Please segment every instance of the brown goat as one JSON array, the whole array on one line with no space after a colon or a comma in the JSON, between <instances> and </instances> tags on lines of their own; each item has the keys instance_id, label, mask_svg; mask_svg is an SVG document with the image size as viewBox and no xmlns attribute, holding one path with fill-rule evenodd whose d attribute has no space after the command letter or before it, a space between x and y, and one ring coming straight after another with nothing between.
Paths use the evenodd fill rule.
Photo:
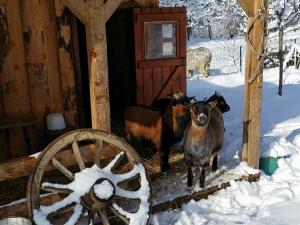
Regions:
<instances>
[{"instance_id":1,"label":"brown goat","mask_svg":"<svg viewBox=\"0 0 300 225\"><path fill-rule=\"evenodd\" d=\"M168 159L171 145L179 141L183 136L184 130L186 126L190 119L190 115L188 110L186 104L176 103L178 102L174 99L167 107L164 112L160 112L159 110L152 108L144 106L131 106L126 110L125 117L125 132L128 140L131 144L134 138L135 141L150 141L154 146L157 151L159 151L160 156L161 170L165 171L169 169Z\"/></svg>"},{"instance_id":2,"label":"brown goat","mask_svg":"<svg viewBox=\"0 0 300 225\"><path fill-rule=\"evenodd\" d=\"M199 101L191 105L190 109L191 113L191 121L188 125L185 132L184 143L184 150L185 160L187 164L188 168L188 172L187 181L188 186L192 186L193 178L192 167L199 167L201 171L200 180L200 187L204 187L205 183L205 172L212 160L212 170L217 171L218 155L220 150L223 144L224 132L224 124L222 114L217 106L217 101L211 102Z\"/></svg>"}]
</instances>

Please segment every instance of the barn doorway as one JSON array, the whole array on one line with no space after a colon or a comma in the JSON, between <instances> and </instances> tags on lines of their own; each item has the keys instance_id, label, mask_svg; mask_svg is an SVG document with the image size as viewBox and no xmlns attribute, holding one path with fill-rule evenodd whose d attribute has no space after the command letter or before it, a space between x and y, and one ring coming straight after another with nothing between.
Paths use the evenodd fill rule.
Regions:
<instances>
[{"instance_id":1,"label":"barn doorway","mask_svg":"<svg viewBox=\"0 0 300 225\"><path fill-rule=\"evenodd\" d=\"M91 119L90 96L89 79L88 62L87 49L87 45L86 32L85 25L75 16L71 13L71 24L72 42L74 73L75 82L76 90L77 102L78 124L79 128L92 128Z\"/></svg>"},{"instance_id":2,"label":"barn doorway","mask_svg":"<svg viewBox=\"0 0 300 225\"><path fill-rule=\"evenodd\" d=\"M134 44L133 9L128 9L116 10L106 24L107 40L108 73L109 77L110 110L111 118L111 128L114 133L121 135L124 114L127 107L130 105L136 104L136 88L135 67Z\"/></svg>"}]
</instances>

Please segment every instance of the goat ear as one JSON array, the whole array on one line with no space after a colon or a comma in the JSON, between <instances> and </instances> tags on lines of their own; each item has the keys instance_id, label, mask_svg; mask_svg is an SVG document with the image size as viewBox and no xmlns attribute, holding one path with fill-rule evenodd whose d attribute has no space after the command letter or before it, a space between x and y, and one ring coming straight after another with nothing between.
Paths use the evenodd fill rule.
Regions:
<instances>
[{"instance_id":1,"label":"goat ear","mask_svg":"<svg viewBox=\"0 0 300 225\"><path fill-rule=\"evenodd\" d=\"M209 102L208 105L209 109L213 109L212 108L216 107L217 103L219 102L216 101L211 101L213 102Z\"/></svg>"},{"instance_id":2,"label":"goat ear","mask_svg":"<svg viewBox=\"0 0 300 225\"><path fill-rule=\"evenodd\" d=\"M197 101L195 97L196 96L191 96L193 97L188 97L188 101L190 105L193 100L193 104L194 103Z\"/></svg>"}]
</instances>

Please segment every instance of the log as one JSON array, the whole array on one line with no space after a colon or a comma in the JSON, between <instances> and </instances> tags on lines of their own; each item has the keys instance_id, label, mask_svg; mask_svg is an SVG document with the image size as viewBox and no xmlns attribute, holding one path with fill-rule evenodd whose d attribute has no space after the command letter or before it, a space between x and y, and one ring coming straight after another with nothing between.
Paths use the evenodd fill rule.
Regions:
<instances>
[{"instance_id":1,"label":"log","mask_svg":"<svg viewBox=\"0 0 300 225\"><path fill-rule=\"evenodd\" d=\"M242 159L248 162L248 165L257 168L259 167L260 143L260 133L261 111L262 92L263 78L263 56L258 57L248 46L247 51L246 67L245 76L245 95L244 100L243 131L243 150ZM265 11L263 11L263 16L259 16L254 23L249 35L249 39L252 44L254 49L261 54L261 50L265 49L266 29L266 22L268 5L268 1L264 0L264 5ZM255 14L260 8L262 0L255 0L253 7ZM249 24L251 24L251 20L255 17L249 17Z\"/></svg>"},{"instance_id":2,"label":"log","mask_svg":"<svg viewBox=\"0 0 300 225\"><path fill-rule=\"evenodd\" d=\"M27 208L26 199L22 199L13 203L2 206L0 206L0 219L4 218L13 217L21 217L28 218L28 212ZM54 194L47 195L43 195L41 199L41 201L42 205L47 205L51 204L60 200L60 198L58 194L54 193Z\"/></svg>"},{"instance_id":3,"label":"log","mask_svg":"<svg viewBox=\"0 0 300 225\"><path fill-rule=\"evenodd\" d=\"M75 78L73 62L72 56L71 39L72 35L71 34L71 23L70 25L71 18L71 14L70 12L60 0L55 0L55 4L56 14L58 22L59 48L58 50L59 54L59 59L61 78L62 94L64 105L64 116L66 121L67 127L78 127L77 99L76 92Z\"/></svg>"},{"instance_id":4,"label":"log","mask_svg":"<svg viewBox=\"0 0 300 225\"><path fill-rule=\"evenodd\" d=\"M109 97L108 74L107 48L106 34L104 4L104 0L90 0L88 9L89 9L89 38L89 50L90 92L91 104L92 124L92 128L101 130L110 131L110 108Z\"/></svg>"},{"instance_id":5,"label":"log","mask_svg":"<svg viewBox=\"0 0 300 225\"><path fill-rule=\"evenodd\" d=\"M152 213L153 214L158 213L172 209L176 209L181 207L182 205L187 203L192 200L199 201L203 199L207 199L209 195L210 195L220 190L230 187L230 183L229 182L225 182L225 183L211 187L203 189L190 195L181 196L169 201L165 202L152 206L151 214ZM255 175L244 176L237 179L234 181L243 181L254 182L258 181L260 176L259 174L255 174Z\"/></svg>"},{"instance_id":6,"label":"log","mask_svg":"<svg viewBox=\"0 0 300 225\"><path fill-rule=\"evenodd\" d=\"M24 157L6 162L0 164L0 181L11 180L16 178L30 175L37 159L37 155L35 156ZM72 149L70 148L56 155L56 159L62 164L66 167L71 167L69 166L78 165L77 160ZM80 149L80 153L82 156L84 162L93 162L94 158L93 157L95 153L96 146L92 144L91 145L81 146ZM101 158L106 159L110 157L116 150L112 146L105 144L101 153ZM55 170L56 169L51 163L48 167L47 171Z\"/></svg>"}]
</instances>

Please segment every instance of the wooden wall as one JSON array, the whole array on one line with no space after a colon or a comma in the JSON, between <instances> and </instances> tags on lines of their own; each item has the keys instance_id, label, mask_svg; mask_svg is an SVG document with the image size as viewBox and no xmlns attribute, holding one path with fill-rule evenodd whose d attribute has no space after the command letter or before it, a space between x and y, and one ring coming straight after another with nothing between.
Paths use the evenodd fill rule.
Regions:
<instances>
[{"instance_id":1,"label":"wooden wall","mask_svg":"<svg viewBox=\"0 0 300 225\"><path fill-rule=\"evenodd\" d=\"M140 7L158 7L159 3L159 0L136 0L136 1Z\"/></svg>"},{"instance_id":2,"label":"wooden wall","mask_svg":"<svg viewBox=\"0 0 300 225\"><path fill-rule=\"evenodd\" d=\"M8 118L19 118L25 116L32 115L37 119L37 123L29 138L35 139L35 148L41 147L44 139L45 123L45 117L48 113L55 112L60 112L64 113L66 122L69 127L76 127L78 123L74 74L74 66L71 51L70 52L71 38L70 23L64 15L65 7L61 0L0 0L0 120ZM23 130L19 128L13 128L8 130L0 129L0 151L4 153L8 149L15 149L16 153L9 156L13 158L29 153L37 152L39 149L26 149L26 140ZM138 7L158 7L158 0L136 0ZM6 154L0 153L0 159L7 158Z\"/></svg>"}]
</instances>

